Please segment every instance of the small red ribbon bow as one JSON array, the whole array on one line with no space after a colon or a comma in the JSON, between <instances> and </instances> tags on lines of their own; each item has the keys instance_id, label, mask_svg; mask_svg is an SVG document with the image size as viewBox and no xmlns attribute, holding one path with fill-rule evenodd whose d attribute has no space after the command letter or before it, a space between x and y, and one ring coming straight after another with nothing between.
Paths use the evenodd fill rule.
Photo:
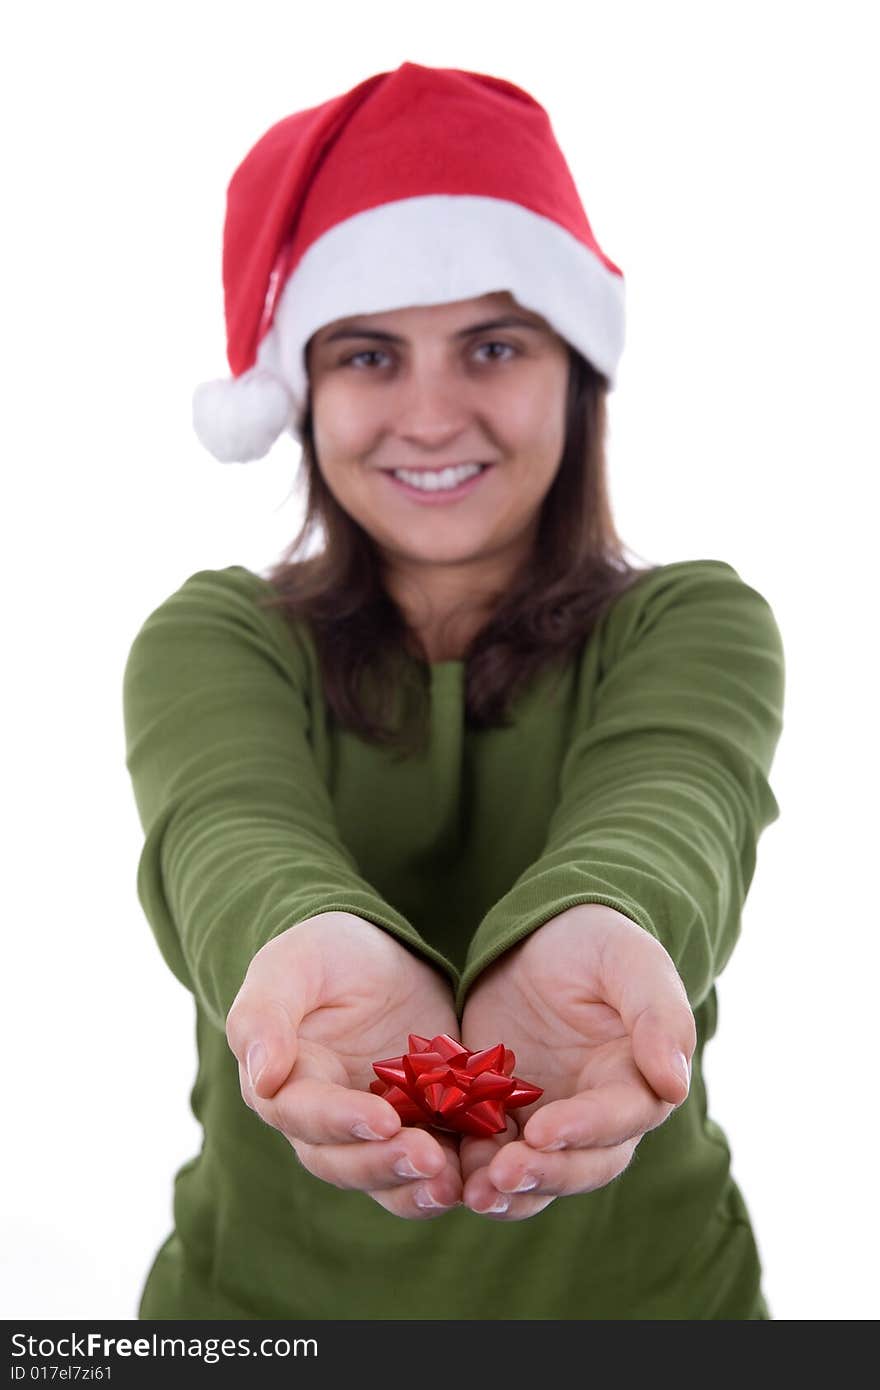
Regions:
<instances>
[{"instance_id":1,"label":"small red ribbon bow","mask_svg":"<svg viewBox=\"0 0 880 1390\"><path fill-rule=\"evenodd\" d=\"M428 1124L439 1129L482 1137L506 1131L505 1112L531 1103L543 1095L543 1090L512 1075L516 1055L501 1043L479 1051L470 1051L446 1033L429 1039L411 1033L408 1038L408 1054L371 1063L380 1080L370 1082L370 1090L389 1102L396 1110L405 1124Z\"/></svg>"}]
</instances>

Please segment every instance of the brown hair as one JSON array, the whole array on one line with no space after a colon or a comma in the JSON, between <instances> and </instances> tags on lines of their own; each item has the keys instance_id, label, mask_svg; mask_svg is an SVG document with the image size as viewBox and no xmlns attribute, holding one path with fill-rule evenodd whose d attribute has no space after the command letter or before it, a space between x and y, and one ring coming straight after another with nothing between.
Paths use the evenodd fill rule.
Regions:
<instances>
[{"instance_id":1,"label":"brown hair","mask_svg":"<svg viewBox=\"0 0 880 1390\"><path fill-rule=\"evenodd\" d=\"M546 667L561 667L577 653L613 600L657 565L635 566L627 562L611 516L605 454L607 379L570 345L565 440L560 466L542 504L534 552L527 570L505 589L487 622L469 644L466 654L466 717L468 728L510 727L509 707L517 692ZM311 631L320 663L325 700L339 722L365 738L398 749L402 757L418 750L425 738L429 668L418 640L382 583L381 559L370 535L335 501L318 466L312 430L312 409L309 395L300 422L306 497L305 517L298 535L264 576L276 592L260 601L260 606L281 608L289 623L305 622ZM321 529L325 544L316 554L296 558ZM378 704L371 714L364 697L371 680Z\"/></svg>"}]
</instances>

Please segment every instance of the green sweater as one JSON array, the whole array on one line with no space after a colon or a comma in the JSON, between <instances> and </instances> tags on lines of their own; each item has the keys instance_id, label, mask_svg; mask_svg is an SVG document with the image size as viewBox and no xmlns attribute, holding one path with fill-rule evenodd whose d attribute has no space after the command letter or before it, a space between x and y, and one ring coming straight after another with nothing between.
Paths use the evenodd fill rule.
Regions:
<instances>
[{"instance_id":1,"label":"green sweater","mask_svg":"<svg viewBox=\"0 0 880 1390\"><path fill-rule=\"evenodd\" d=\"M123 694L127 760L145 840L138 870L138 897L168 967L194 996L199 1061L190 1103L203 1132L201 1151L178 1170L174 1190L174 1228L155 1257L137 1310L141 1318L288 1319L766 1319L759 1254L724 1132L708 1114L701 1061L716 1024L716 980L734 950L761 832L780 815L768 778L782 726L785 654L768 602L723 561L703 560L662 565L617 599L563 673L542 674L514 701L512 728L477 731L464 727L464 661L430 665L431 727L428 751L404 761L337 725L323 699L316 651L308 630L256 605L268 582L240 565L197 572L147 617L127 656ZM460 1013L469 988L493 959L569 905L610 904L661 940L683 979L699 1030L689 1098L643 1138L628 1168L605 1188L556 1200L529 1220L496 1223L461 1206L430 1222L395 1217L366 1195L322 1182L299 1164L286 1138L245 1106L224 1022L252 957L265 942L307 916L338 908L383 927L449 976Z\"/></svg>"}]
</instances>

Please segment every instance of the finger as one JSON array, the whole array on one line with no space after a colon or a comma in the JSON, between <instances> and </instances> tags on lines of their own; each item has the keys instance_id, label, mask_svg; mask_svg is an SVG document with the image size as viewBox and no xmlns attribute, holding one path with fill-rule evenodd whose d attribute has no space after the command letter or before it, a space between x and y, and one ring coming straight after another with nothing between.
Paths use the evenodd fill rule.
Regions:
<instances>
[{"instance_id":1,"label":"finger","mask_svg":"<svg viewBox=\"0 0 880 1390\"><path fill-rule=\"evenodd\" d=\"M398 1137L380 1144L363 1141L339 1145L326 1144L312 1145L299 1141L291 1141L298 1158L312 1175L343 1189L363 1191L373 1196L384 1193L392 1200L399 1213L436 1212L438 1204L446 1209L460 1200L462 1190L456 1150L439 1144L435 1136L417 1127L404 1127ZM430 1196L423 1208L417 1200L422 1190Z\"/></svg>"},{"instance_id":2,"label":"finger","mask_svg":"<svg viewBox=\"0 0 880 1390\"><path fill-rule=\"evenodd\" d=\"M459 1156L462 1178L466 1184L472 1174L487 1168L500 1148L520 1137L520 1127L518 1122L511 1114L505 1114L506 1129L503 1133L484 1136L463 1135L460 1139Z\"/></svg>"},{"instance_id":3,"label":"finger","mask_svg":"<svg viewBox=\"0 0 880 1390\"><path fill-rule=\"evenodd\" d=\"M245 1066L257 1095L270 1098L289 1075L298 1055L298 1032L302 1019L319 1003L320 985L312 954L306 949L304 945L297 958L294 946L288 944L291 967L280 976L276 957L265 946L253 957L226 1019L226 1040L239 1062ZM283 992L279 985L283 977Z\"/></svg>"},{"instance_id":4,"label":"finger","mask_svg":"<svg viewBox=\"0 0 880 1390\"><path fill-rule=\"evenodd\" d=\"M411 1217L434 1217L461 1204L461 1182L457 1136L431 1130L429 1144L407 1137L416 1127L407 1127L402 1144L391 1150L383 1140L382 1187L374 1192L368 1189L378 1167L374 1158L376 1141L346 1136L348 1142L339 1145L311 1143L286 1135L299 1162L317 1178L343 1188L366 1191L393 1214ZM239 1064L240 1081L247 1104L265 1121L284 1131L279 1122L282 1102L261 1099L255 1093L244 1068ZM436 1173L436 1148L444 1155L442 1165Z\"/></svg>"},{"instance_id":5,"label":"finger","mask_svg":"<svg viewBox=\"0 0 880 1390\"><path fill-rule=\"evenodd\" d=\"M400 1117L390 1104L378 1096L303 1073L308 1048L307 1044L289 1080L270 1098L264 1099L258 1096L251 1085L245 1068L239 1062L239 1078L244 1098L267 1122L284 1131L287 1136L312 1144L375 1142L394 1137L401 1128Z\"/></svg>"},{"instance_id":6,"label":"finger","mask_svg":"<svg viewBox=\"0 0 880 1390\"><path fill-rule=\"evenodd\" d=\"M606 1185L626 1169L639 1141L638 1137L616 1146L539 1154L523 1143L517 1142L507 1147L493 1162L488 1171L488 1178L498 1191L513 1196L527 1191L532 1198L566 1196L590 1192Z\"/></svg>"},{"instance_id":7,"label":"finger","mask_svg":"<svg viewBox=\"0 0 880 1390\"><path fill-rule=\"evenodd\" d=\"M260 1117L290 1140L310 1144L363 1144L364 1138L371 1144L385 1143L400 1132L400 1117L393 1106L379 1096L326 1079L338 1063L332 1052L306 1041L288 1080L270 1097L261 1097L250 1083L246 1068L239 1061L239 1082L247 1103ZM355 1134L355 1127L365 1123L368 1129Z\"/></svg>"},{"instance_id":8,"label":"finger","mask_svg":"<svg viewBox=\"0 0 880 1390\"><path fill-rule=\"evenodd\" d=\"M500 1192L487 1177L487 1170L483 1169L464 1186L462 1203L475 1214L499 1221L527 1219L543 1210L556 1199L555 1195L535 1194L514 1195Z\"/></svg>"},{"instance_id":9,"label":"finger","mask_svg":"<svg viewBox=\"0 0 880 1390\"><path fill-rule=\"evenodd\" d=\"M631 1138L636 1138L664 1122L674 1107L671 1103L660 1100L644 1082L610 1082L589 1089L571 1097L549 1103L531 1116L521 1136L535 1150L618 1146Z\"/></svg>"},{"instance_id":10,"label":"finger","mask_svg":"<svg viewBox=\"0 0 880 1390\"><path fill-rule=\"evenodd\" d=\"M636 1064L657 1095L677 1105L682 1104L689 1094L691 1058L695 1047L689 1043L683 1044L677 1040L685 1031L683 1015L678 1016L651 1005L633 1021L631 1033L632 1052ZM688 1017L692 1018L688 1007Z\"/></svg>"},{"instance_id":11,"label":"finger","mask_svg":"<svg viewBox=\"0 0 880 1390\"><path fill-rule=\"evenodd\" d=\"M506 1132L485 1137L463 1136L460 1145L460 1159L463 1183L462 1203L477 1214L489 1216L493 1219L524 1219L535 1214L551 1203L553 1197L513 1197L500 1193L488 1176L490 1165L500 1151L518 1139L520 1132L519 1123L510 1115L506 1115Z\"/></svg>"},{"instance_id":12,"label":"finger","mask_svg":"<svg viewBox=\"0 0 880 1390\"><path fill-rule=\"evenodd\" d=\"M438 1131L432 1131L446 1154L446 1165L436 1179L410 1182L397 1188L372 1191L368 1195L390 1213L408 1219L433 1220L462 1205L462 1187L459 1160L458 1136Z\"/></svg>"},{"instance_id":13,"label":"finger","mask_svg":"<svg viewBox=\"0 0 880 1390\"><path fill-rule=\"evenodd\" d=\"M634 930L612 930L604 937L601 958L601 976L608 998L618 1010L631 1037L634 1059L641 1072L658 1095L676 1105L683 1103L689 1091L691 1061L696 1045L696 1025L684 985L667 951L658 940L634 923Z\"/></svg>"},{"instance_id":14,"label":"finger","mask_svg":"<svg viewBox=\"0 0 880 1390\"><path fill-rule=\"evenodd\" d=\"M536 1193L516 1194L502 1193L489 1178L487 1168L481 1168L468 1179L463 1188L462 1201L465 1206L477 1215L486 1216L493 1220L522 1220L541 1212L555 1200L555 1194Z\"/></svg>"}]
</instances>

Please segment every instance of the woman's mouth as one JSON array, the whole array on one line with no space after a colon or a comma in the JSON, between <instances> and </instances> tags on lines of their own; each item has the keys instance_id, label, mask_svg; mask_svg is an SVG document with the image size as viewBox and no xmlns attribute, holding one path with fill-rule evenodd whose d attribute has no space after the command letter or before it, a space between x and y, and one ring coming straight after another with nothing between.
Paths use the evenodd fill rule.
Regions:
<instances>
[{"instance_id":1,"label":"woman's mouth","mask_svg":"<svg viewBox=\"0 0 880 1390\"><path fill-rule=\"evenodd\" d=\"M450 487L443 487L436 484L428 484L421 486L412 484L389 471L384 474L396 489L404 495L420 503L435 505L459 500L475 490L483 476L489 471L492 465L480 465L480 471Z\"/></svg>"}]
</instances>

